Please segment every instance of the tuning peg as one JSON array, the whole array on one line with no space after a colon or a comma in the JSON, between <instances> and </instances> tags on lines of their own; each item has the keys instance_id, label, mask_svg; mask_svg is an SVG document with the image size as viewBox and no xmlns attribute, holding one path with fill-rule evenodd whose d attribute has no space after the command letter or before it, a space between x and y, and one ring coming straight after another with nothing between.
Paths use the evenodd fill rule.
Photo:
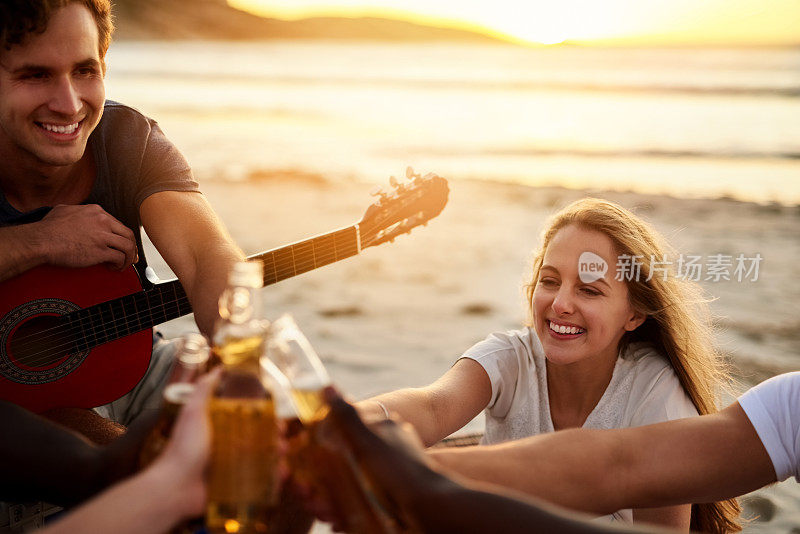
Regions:
<instances>
[{"instance_id":1,"label":"tuning peg","mask_svg":"<svg viewBox=\"0 0 800 534\"><path fill-rule=\"evenodd\" d=\"M410 180L415 177L415 173L413 168L414 167L408 166L406 170L406 178Z\"/></svg>"},{"instance_id":2,"label":"tuning peg","mask_svg":"<svg viewBox=\"0 0 800 534\"><path fill-rule=\"evenodd\" d=\"M399 184L399 183L396 177L394 176L390 176L389 182L390 184L393 188L397 188Z\"/></svg>"},{"instance_id":3,"label":"tuning peg","mask_svg":"<svg viewBox=\"0 0 800 534\"><path fill-rule=\"evenodd\" d=\"M372 196L380 196L384 195L383 189L379 186L375 186L370 192L371 197Z\"/></svg>"}]
</instances>

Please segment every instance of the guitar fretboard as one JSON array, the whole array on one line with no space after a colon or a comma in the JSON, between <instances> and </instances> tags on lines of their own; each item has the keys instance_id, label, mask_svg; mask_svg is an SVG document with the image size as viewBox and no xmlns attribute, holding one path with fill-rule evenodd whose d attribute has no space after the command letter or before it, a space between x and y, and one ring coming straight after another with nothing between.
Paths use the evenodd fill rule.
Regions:
<instances>
[{"instance_id":1,"label":"guitar fretboard","mask_svg":"<svg viewBox=\"0 0 800 534\"><path fill-rule=\"evenodd\" d=\"M175 280L157 284L152 288L70 313L61 318L75 335L74 348L79 351L89 350L97 346L149 328L192 312L187 295L179 281ZM264 286L272 284L358 254L359 250L358 228L354 225L334 232L302 241L249 257L248 259L263 261L264 273Z\"/></svg>"},{"instance_id":2,"label":"guitar fretboard","mask_svg":"<svg viewBox=\"0 0 800 534\"><path fill-rule=\"evenodd\" d=\"M355 225L334 232L302 241L253 256L247 259L263 261L264 269L264 286L272 284L358 254L358 231Z\"/></svg>"}]
</instances>

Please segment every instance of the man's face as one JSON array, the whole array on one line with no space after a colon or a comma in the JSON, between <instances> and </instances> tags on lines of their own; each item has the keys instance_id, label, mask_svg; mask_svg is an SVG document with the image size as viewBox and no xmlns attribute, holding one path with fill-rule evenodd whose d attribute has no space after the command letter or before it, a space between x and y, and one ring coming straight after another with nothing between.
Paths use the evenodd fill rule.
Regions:
<instances>
[{"instance_id":1,"label":"man's face","mask_svg":"<svg viewBox=\"0 0 800 534\"><path fill-rule=\"evenodd\" d=\"M103 77L103 67L98 48L98 31L91 14L84 6L73 3L53 13L45 33L29 35L21 45L15 45L9 50L0 50L0 153L22 159L21 163L39 167L43 165L57 166L70 165L79 161L84 153L89 135L99 122L102 113L105 96Z\"/></svg>"}]
</instances>

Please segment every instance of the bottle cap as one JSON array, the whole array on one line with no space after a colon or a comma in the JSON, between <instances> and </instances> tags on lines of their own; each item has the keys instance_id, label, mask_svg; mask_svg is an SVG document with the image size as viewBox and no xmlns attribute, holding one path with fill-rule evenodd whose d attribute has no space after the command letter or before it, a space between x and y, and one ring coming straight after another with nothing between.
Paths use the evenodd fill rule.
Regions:
<instances>
[{"instance_id":1,"label":"bottle cap","mask_svg":"<svg viewBox=\"0 0 800 534\"><path fill-rule=\"evenodd\" d=\"M198 333L187 333L182 336L178 354L178 358L181 364L189 366L198 366L205 365L209 358L209 346L204 336Z\"/></svg>"}]
</instances>

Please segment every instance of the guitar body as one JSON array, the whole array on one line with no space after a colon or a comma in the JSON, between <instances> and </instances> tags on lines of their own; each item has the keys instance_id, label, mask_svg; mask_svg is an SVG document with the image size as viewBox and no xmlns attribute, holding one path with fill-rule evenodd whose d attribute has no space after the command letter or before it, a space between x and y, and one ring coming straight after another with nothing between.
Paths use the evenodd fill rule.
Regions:
<instances>
[{"instance_id":1,"label":"guitar body","mask_svg":"<svg viewBox=\"0 0 800 534\"><path fill-rule=\"evenodd\" d=\"M12 279L0 283L0 399L18 404L36 412L41 412L57 407L90 408L111 402L132 389L146 373L152 352L152 328L145 329L82 351L76 341L79 337L97 335L102 333L85 332L87 325L72 325L62 320L66 314L143 290L133 266L121 272L112 271L103 265L74 269L45 265L30 270Z\"/></svg>"}]
</instances>

